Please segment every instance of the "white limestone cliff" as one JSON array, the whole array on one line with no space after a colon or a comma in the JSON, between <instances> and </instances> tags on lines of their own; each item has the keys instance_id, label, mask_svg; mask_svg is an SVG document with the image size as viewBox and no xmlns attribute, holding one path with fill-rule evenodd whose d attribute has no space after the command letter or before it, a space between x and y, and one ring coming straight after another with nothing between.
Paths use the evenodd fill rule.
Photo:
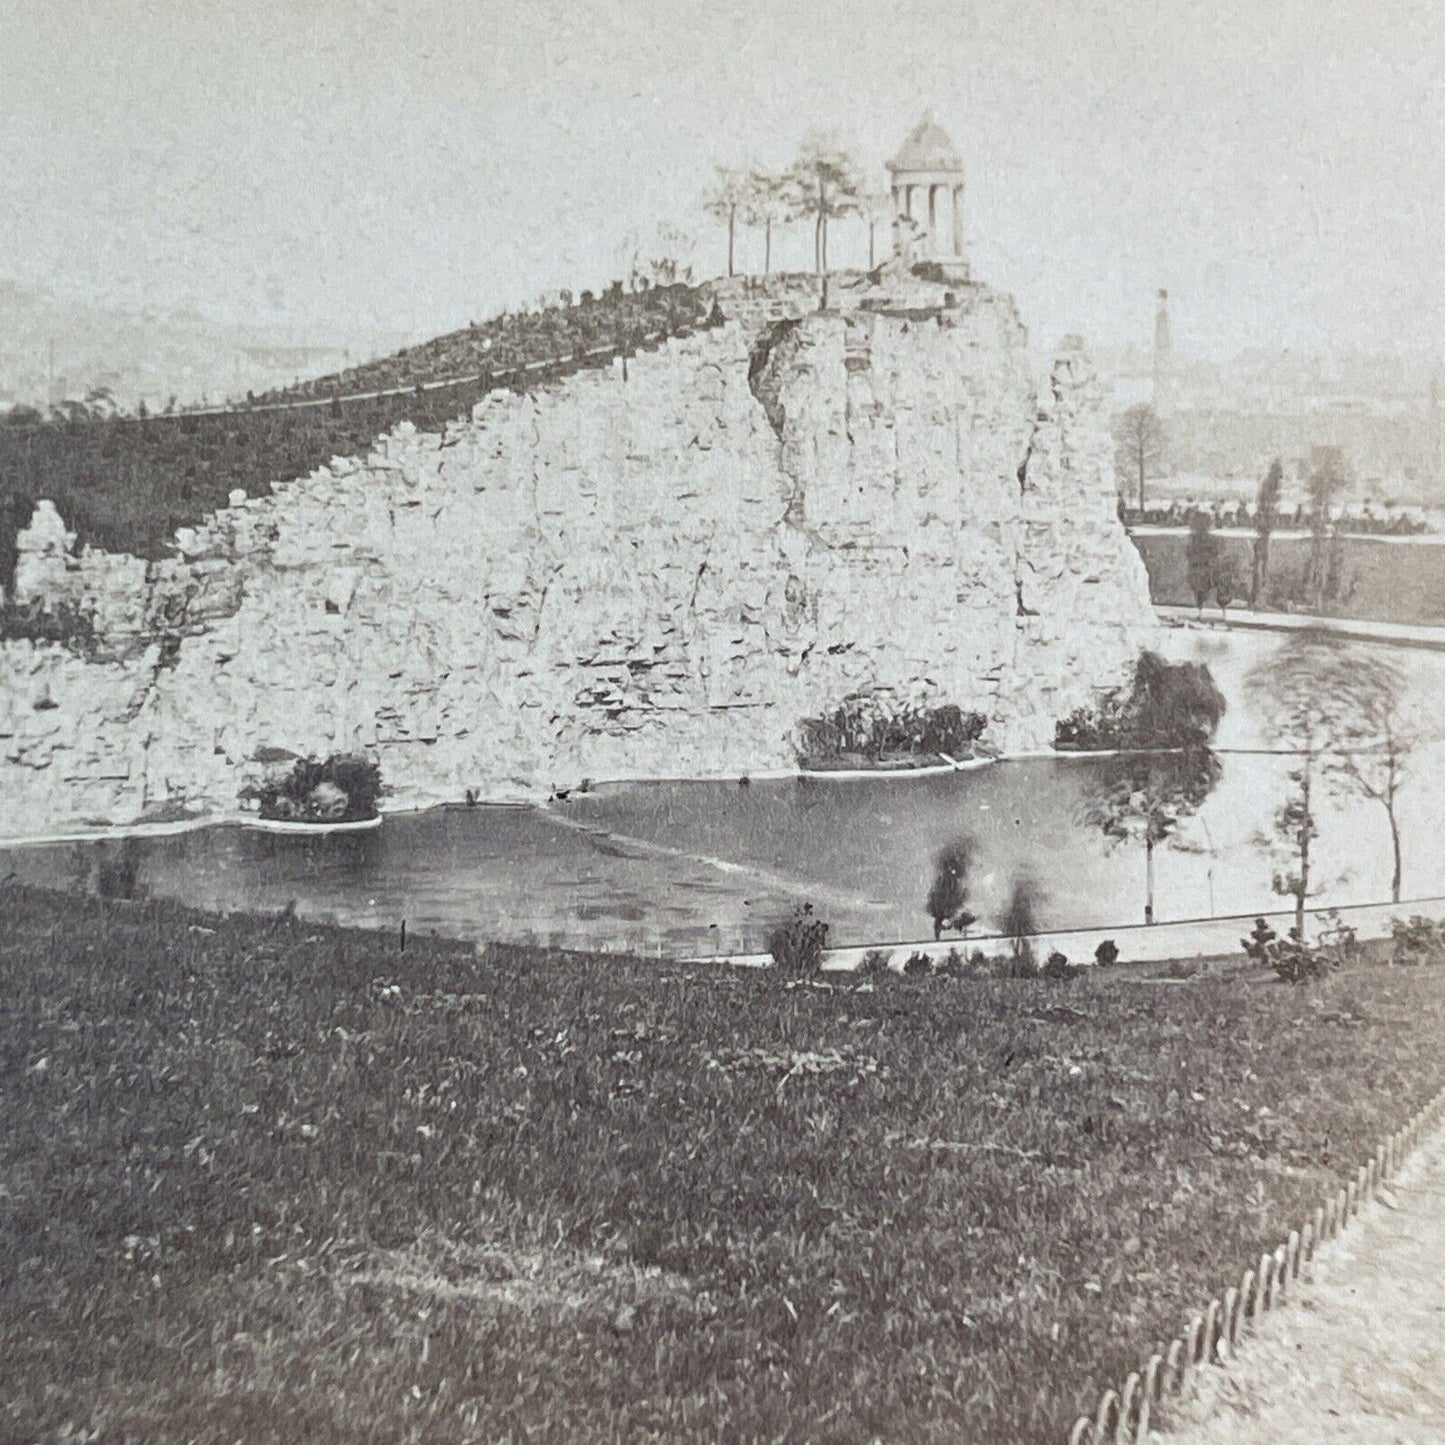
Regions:
<instances>
[{"instance_id":1,"label":"white limestone cliff","mask_svg":"<svg viewBox=\"0 0 1445 1445\"><path fill-rule=\"evenodd\" d=\"M394 802L531 797L585 778L744 774L793 764L797 725L864 691L979 710L990 718L988 740L1009 751L1050 745L1054 721L1125 677L1152 617L1143 565L1116 519L1110 447L1096 384L1082 349L1067 349L1036 391L1012 300L974 285L952 294L856 287L844 309L806 315L758 334L756 321L730 324L530 394L495 393L440 437L399 427L371 451L232 506L178 539L177 557L157 564L95 552L69 556L63 520L43 509L22 541L16 596L70 604L93 616L100 648L89 661L56 644L0 643L0 833L65 829L87 819L127 822L165 805L229 814L275 749L313 756L360 749L379 757Z\"/></svg>"}]
</instances>

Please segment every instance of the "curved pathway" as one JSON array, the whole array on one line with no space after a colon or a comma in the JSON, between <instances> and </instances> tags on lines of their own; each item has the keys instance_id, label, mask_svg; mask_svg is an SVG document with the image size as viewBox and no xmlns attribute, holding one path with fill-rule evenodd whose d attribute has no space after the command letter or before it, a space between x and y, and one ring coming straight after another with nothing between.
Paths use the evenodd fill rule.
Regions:
<instances>
[{"instance_id":1,"label":"curved pathway","mask_svg":"<svg viewBox=\"0 0 1445 1445\"><path fill-rule=\"evenodd\" d=\"M1445 1130L1430 1139L1340 1238L1321 1250L1290 1305L1270 1316L1228 1367L1197 1371L1185 1396L1171 1407L1157 1438L1169 1445L1441 1445L1445 1440Z\"/></svg>"}]
</instances>

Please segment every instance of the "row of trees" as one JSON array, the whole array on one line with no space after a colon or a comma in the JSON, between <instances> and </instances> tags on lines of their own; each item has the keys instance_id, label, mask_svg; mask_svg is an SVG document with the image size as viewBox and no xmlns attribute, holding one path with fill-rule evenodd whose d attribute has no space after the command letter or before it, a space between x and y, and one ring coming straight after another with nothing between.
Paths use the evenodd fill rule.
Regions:
<instances>
[{"instance_id":1,"label":"row of trees","mask_svg":"<svg viewBox=\"0 0 1445 1445\"><path fill-rule=\"evenodd\" d=\"M1321 447L1314 450L1305 479L1306 511L1310 533L1310 549L1298 601L1316 613L1322 610L1325 601L1339 594L1342 580L1339 526L1333 519L1334 504L1351 479L1346 457L1338 447ZM1191 519L1186 561L1189 587L1200 610L1212 593L1222 610L1236 596L1239 581L1233 564L1213 533L1211 518L1197 511ZM1257 607L1268 591L1271 539L1281 520L1282 462L1276 457L1259 483L1252 520L1255 533L1252 549L1248 598L1250 608Z\"/></svg>"},{"instance_id":2,"label":"row of trees","mask_svg":"<svg viewBox=\"0 0 1445 1445\"><path fill-rule=\"evenodd\" d=\"M704 212L725 227L727 238L727 275L736 275L736 242L741 230L761 231L763 239L763 275L771 272L774 228L805 220L813 225L815 270L821 275L828 271L828 223L850 216L861 217L869 226L869 268L877 264L877 232L894 220L890 193L868 186L856 158L832 135L815 131L804 138L792 163L777 173L754 167L717 167L713 182L703 198Z\"/></svg>"}]
</instances>

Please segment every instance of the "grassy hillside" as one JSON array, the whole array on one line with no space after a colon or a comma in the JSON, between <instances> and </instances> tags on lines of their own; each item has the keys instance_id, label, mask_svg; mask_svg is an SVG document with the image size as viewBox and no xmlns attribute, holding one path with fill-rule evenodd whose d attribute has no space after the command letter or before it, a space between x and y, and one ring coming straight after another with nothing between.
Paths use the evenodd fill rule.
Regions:
<instances>
[{"instance_id":1,"label":"grassy hillside","mask_svg":"<svg viewBox=\"0 0 1445 1445\"><path fill-rule=\"evenodd\" d=\"M408 940L283 921L211 918L172 906L77 902L12 888L0 892L0 1108L0 1349L6 1362L0 1437L148 1441L873 1440L1059 1440L1081 1406L1300 1217L1445 1080L1445 969L1368 969L1309 992L1235 978L1164 987L1105 977L1060 984L912 979L789 984L770 972L711 971Z\"/></svg>"}]
</instances>

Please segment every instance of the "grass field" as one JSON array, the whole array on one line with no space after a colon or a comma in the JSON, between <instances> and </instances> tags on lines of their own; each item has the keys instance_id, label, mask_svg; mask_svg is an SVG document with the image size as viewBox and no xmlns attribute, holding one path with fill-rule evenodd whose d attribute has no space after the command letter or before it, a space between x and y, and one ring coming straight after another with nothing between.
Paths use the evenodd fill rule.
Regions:
<instances>
[{"instance_id":1,"label":"grass field","mask_svg":"<svg viewBox=\"0 0 1445 1445\"><path fill-rule=\"evenodd\" d=\"M1324 604L1325 616L1404 623L1445 623L1445 545L1432 541L1402 543L1376 537L1346 536L1341 541L1340 595ZM1188 583L1187 533L1137 530L1132 537L1145 562L1149 574L1151 598L1156 605L1194 605L1195 599ZM1271 546L1270 582L1259 602L1262 609L1287 610L1309 596L1305 580L1311 543L1307 536L1275 536ZM1252 563L1253 536L1234 534L1217 537L1237 581L1237 596L1247 597Z\"/></svg>"},{"instance_id":2,"label":"grass field","mask_svg":"<svg viewBox=\"0 0 1445 1445\"><path fill-rule=\"evenodd\" d=\"M1234 977L1168 985L1101 976L1060 983L910 979L794 985L765 971L714 971L468 947L279 921L204 916L177 907L76 901L0 887L0 1439L23 1441L1062 1441L1075 1415L1316 1204L1445 1080L1445 969L1363 968L1308 991Z\"/></svg>"}]
</instances>

